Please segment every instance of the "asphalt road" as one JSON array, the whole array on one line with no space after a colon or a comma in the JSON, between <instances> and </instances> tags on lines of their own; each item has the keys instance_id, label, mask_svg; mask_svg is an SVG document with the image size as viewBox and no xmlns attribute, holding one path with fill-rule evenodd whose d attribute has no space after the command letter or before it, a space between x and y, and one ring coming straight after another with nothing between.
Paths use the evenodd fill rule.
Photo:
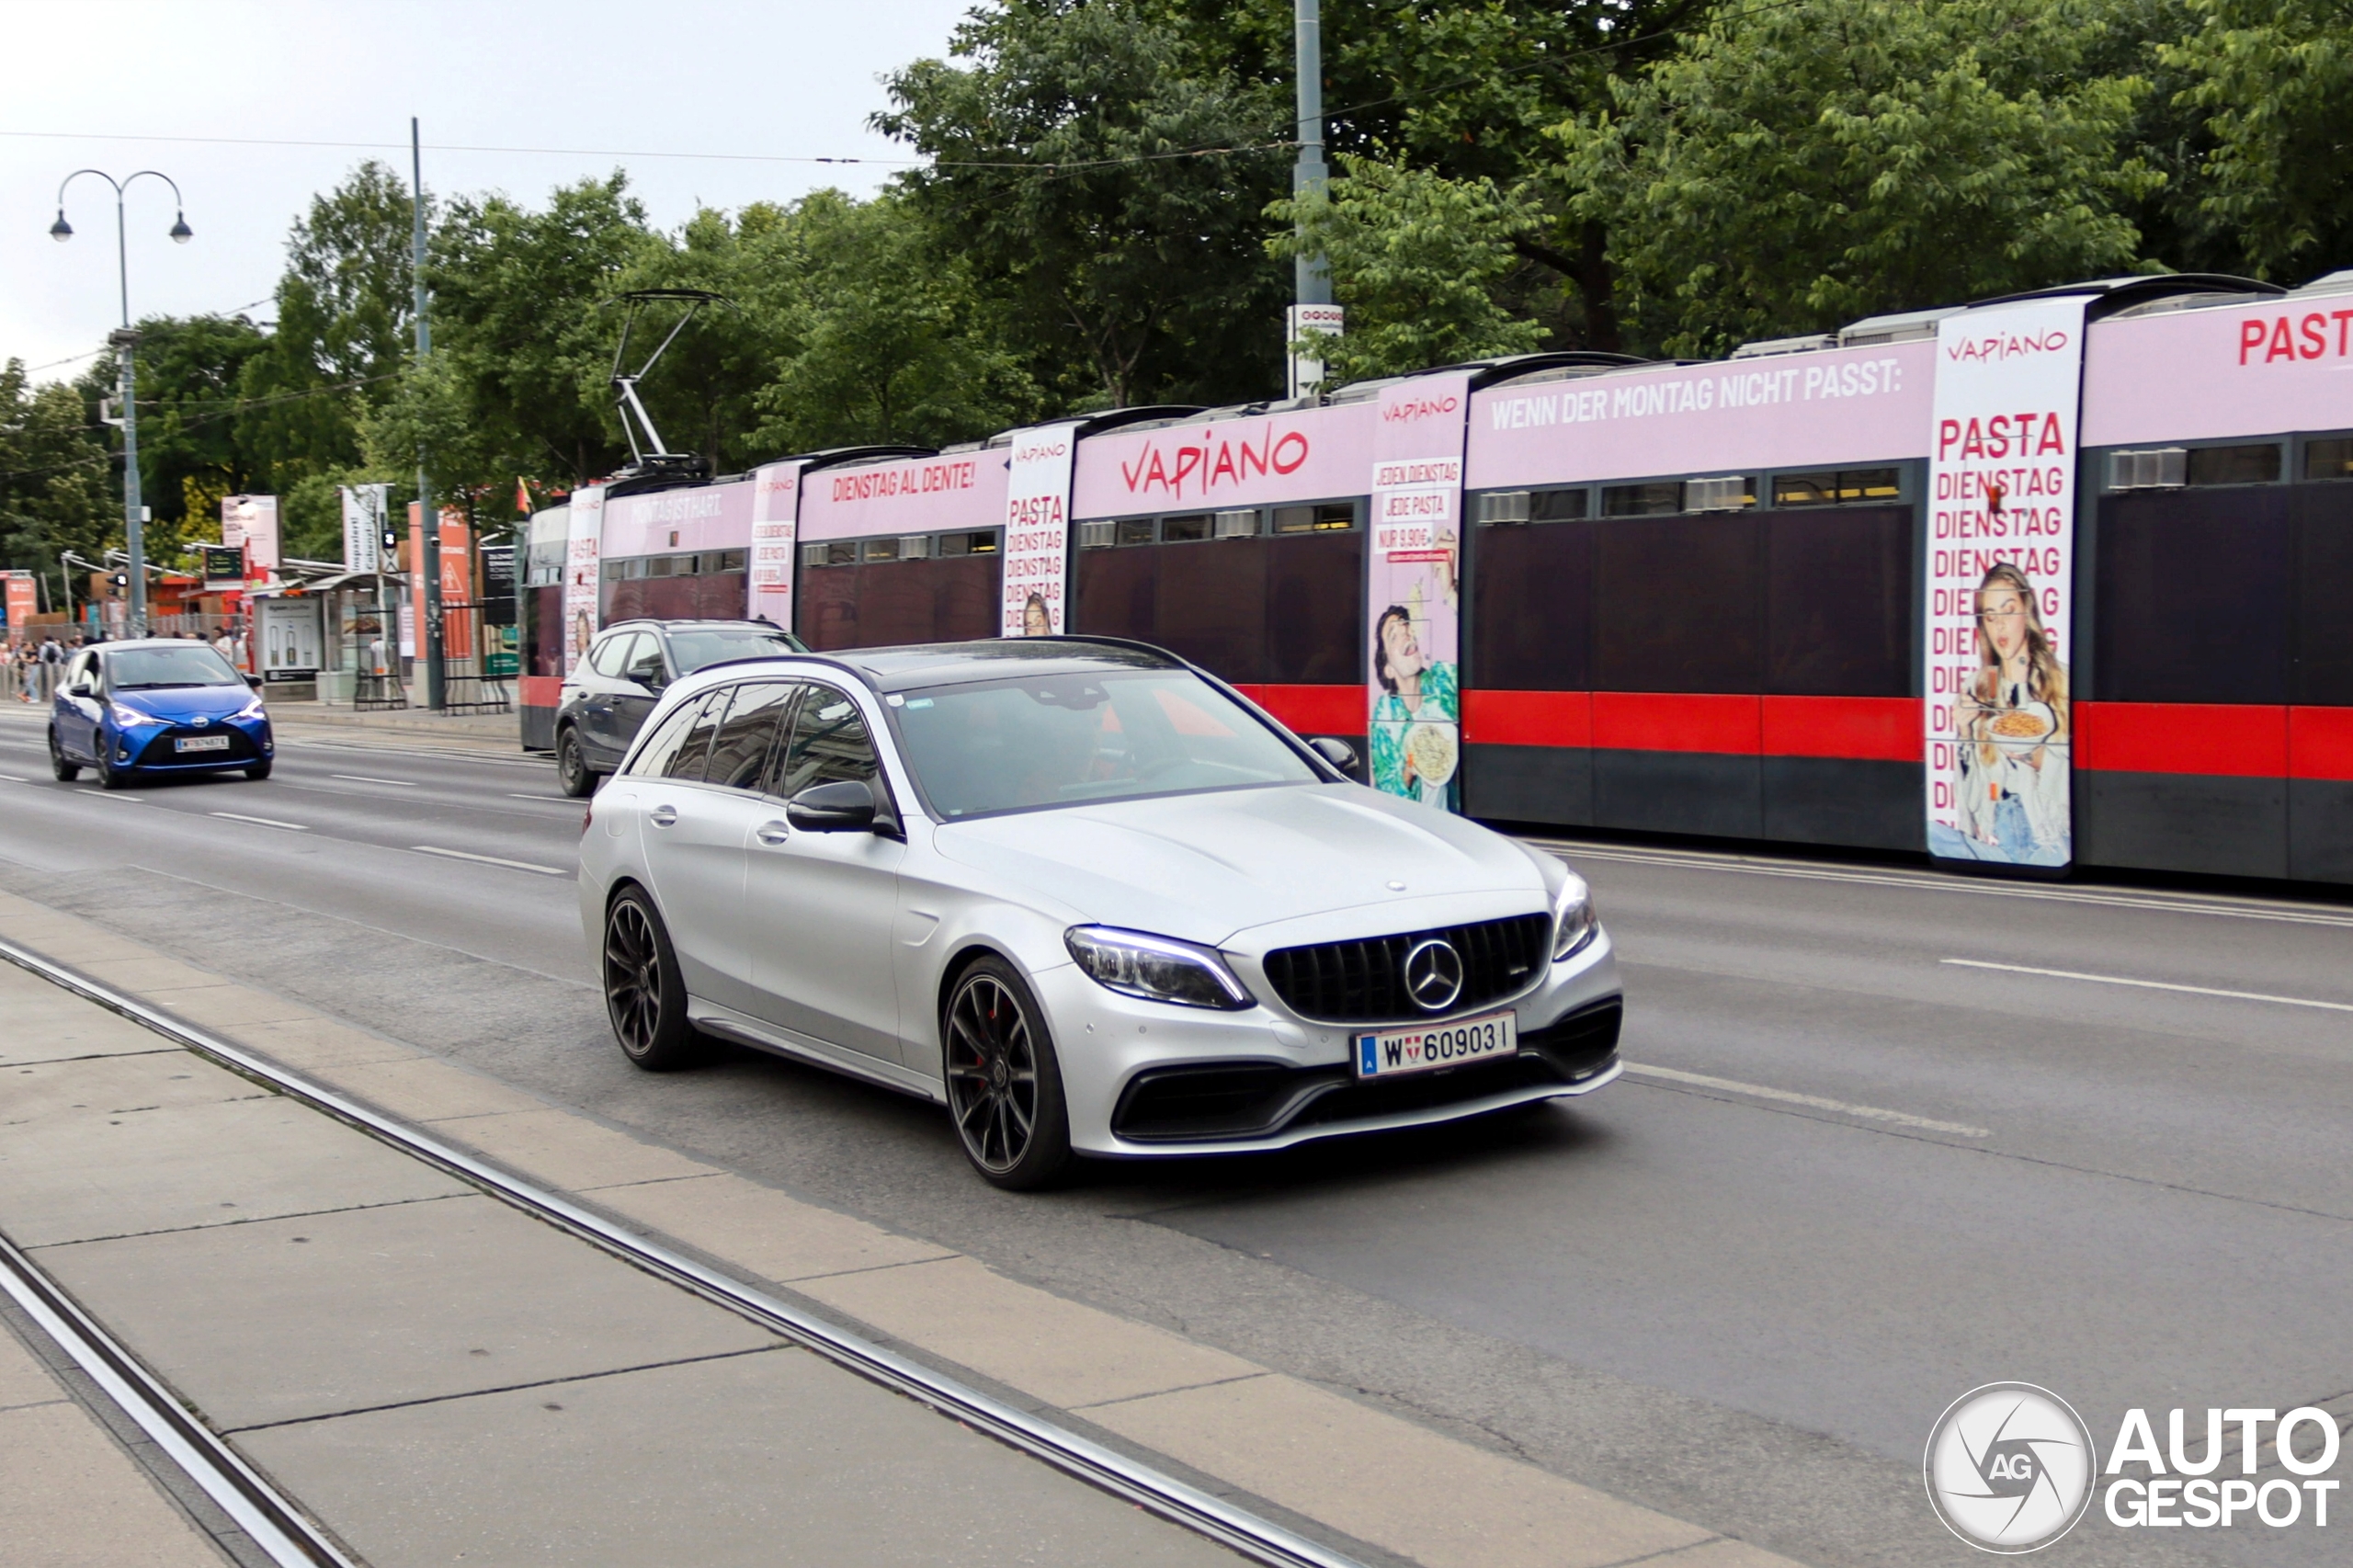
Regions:
<instances>
[{"instance_id":1,"label":"asphalt road","mask_svg":"<svg viewBox=\"0 0 2353 1568\"><path fill-rule=\"evenodd\" d=\"M142 786L124 799L51 781L31 715L0 712L0 883L442 1052L712 1161L965 1250L1009 1272L1343 1389L1600 1487L1822 1565L1972 1562L1923 1505L1919 1453L1938 1412L1977 1383L2020 1379L2056 1389L2109 1444L2126 1407L2182 1407L2353 1405L2353 903L2153 888L1976 882L1850 860L1780 861L1619 844L1574 848L1627 965L1629 1076L1593 1099L1461 1128L1245 1161L1103 1167L1069 1192L1014 1199L977 1182L934 1108L748 1052L689 1075L637 1074L609 1044L564 875L580 824L544 762L286 738L273 779ZM2045 1560L2081 1563L2343 1562L2337 1530L2118 1531L2095 1515Z\"/></svg>"}]
</instances>

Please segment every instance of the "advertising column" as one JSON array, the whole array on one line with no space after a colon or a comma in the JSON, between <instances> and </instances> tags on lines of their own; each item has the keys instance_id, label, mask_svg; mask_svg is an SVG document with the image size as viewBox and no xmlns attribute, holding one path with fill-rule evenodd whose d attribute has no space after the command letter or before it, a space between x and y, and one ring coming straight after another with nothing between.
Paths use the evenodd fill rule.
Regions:
<instances>
[{"instance_id":1,"label":"advertising column","mask_svg":"<svg viewBox=\"0 0 2353 1568\"><path fill-rule=\"evenodd\" d=\"M2077 437L2086 298L2075 296L1965 312L1939 322L1930 459L1924 688L1929 848L1939 858L2060 869L2072 860L2070 668Z\"/></svg>"},{"instance_id":2,"label":"advertising column","mask_svg":"<svg viewBox=\"0 0 2353 1568\"><path fill-rule=\"evenodd\" d=\"M764 466L755 472L747 593L746 616L755 619L764 619L784 631L793 630L796 537L801 462L795 460Z\"/></svg>"},{"instance_id":3,"label":"advertising column","mask_svg":"<svg viewBox=\"0 0 2353 1568\"><path fill-rule=\"evenodd\" d=\"M1015 438L1010 453L1003 561L1001 636L1060 635L1064 631L1069 551L1068 505L1076 437L1075 426L1063 425L1021 431Z\"/></svg>"},{"instance_id":4,"label":"advertising column","mask_svg":"<svg viewBox=\"0 0 2353 1568\"><path fill-rule=\"evenodd\" d=\"M1370 776L1374 789L1459 811L1461 488L1469 377L1460 373L1413 378L1382 390L1374 436L1366 625L1370 628Z\"/></svg>"},{"instance_id":5,"label":"advertising column","mask_svg":"<svg viewBox=\"0 0 2353 1568\"><path fill-rule=\"evenodd\" d=\"M585 652L597 628L601 535L605 495L601 486L587 486L574 493L568 516L563 603L564 627L563 672L567 678Z\"/></svg>"}]
</instances>

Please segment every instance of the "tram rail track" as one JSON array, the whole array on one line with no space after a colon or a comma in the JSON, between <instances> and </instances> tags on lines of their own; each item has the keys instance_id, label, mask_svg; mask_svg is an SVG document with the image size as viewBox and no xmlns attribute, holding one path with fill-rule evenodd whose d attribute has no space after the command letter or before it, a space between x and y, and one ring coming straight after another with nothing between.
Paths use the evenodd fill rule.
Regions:
<instances>
[{"instance_id":1,"label":"tram rail track","mask_svg":"<svg viewBox=\"0 0 2353 1568\"><path fill-rule=\"evenodd\" d=\"M276 1090L620 1259L755 1323L861 1377L930 1407L1079 1480L1271 1568L1363 1568L1356 1560L1059 1425L987 1394L825 1319L631 1232L603 1216L16 941L0 937L0 958L258 1085ZM210 1429L21 1250L0 1236L0 1285L173 1460L283 1568L359 1568L329 1534Z\"/></svg>"}]
</instances>

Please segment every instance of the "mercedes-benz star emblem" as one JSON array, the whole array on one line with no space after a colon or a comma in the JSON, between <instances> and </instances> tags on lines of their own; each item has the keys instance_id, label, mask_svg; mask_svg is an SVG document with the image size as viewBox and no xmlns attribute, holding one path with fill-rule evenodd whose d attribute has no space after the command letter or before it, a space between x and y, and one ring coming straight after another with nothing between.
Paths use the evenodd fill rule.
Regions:
<instances>
[{"instance_id":1,"label":"mercedes-benz star emblem","mask_svg":"<svg viewBox=\"0 0 2353 1568\"><path fill-rule=\"evenodd\" d=\"M1403 971L1405 987L1415 1003L1426 1012L1440 1012L1452 1006L1462 991L1465 972L1459 952L1444 938L1428 938L1413 947L1404 957Z\"/></svg>"}]
</instances>

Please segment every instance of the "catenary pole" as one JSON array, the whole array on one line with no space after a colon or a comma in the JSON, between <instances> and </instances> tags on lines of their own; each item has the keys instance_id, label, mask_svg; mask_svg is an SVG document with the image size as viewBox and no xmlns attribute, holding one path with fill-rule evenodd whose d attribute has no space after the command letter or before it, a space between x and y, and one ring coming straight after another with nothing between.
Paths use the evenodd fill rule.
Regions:
<instances>
[{"instance_id":1,"label":"catenary pole","mask_svg":"<svg viewBox=\"0 0 2353 1568\"><path fill-rule=\"evenodd\" d=\"M1292 195L1301 201L1324 191L1329 175L1324 157L1321 79L1320 0L1295 0L1297 101L1297 150ZM1324 255L1302 250L1295 260L1295 301L1301 304L1330 304L1332 298L1328 264Z\"/></svg>"},{"instance_id":2,"label":"catenary pole","mask_svg":"<svg viewBox=\"0 0 2353 1568\"><path fill-rule=\"evenodd\" d=\"M422 594L425 670L425 705L429 710L443 710L446 701L438 511L431 494L426 449L421 442L418 453L417 489L420 526L416 538L421 561L412 562ZM417 370L421 373L431 350L426 272L426 224L421 178L421 141L418 119L412 117L413 189L413 301Z\"/></svg>"}]
</instances>

